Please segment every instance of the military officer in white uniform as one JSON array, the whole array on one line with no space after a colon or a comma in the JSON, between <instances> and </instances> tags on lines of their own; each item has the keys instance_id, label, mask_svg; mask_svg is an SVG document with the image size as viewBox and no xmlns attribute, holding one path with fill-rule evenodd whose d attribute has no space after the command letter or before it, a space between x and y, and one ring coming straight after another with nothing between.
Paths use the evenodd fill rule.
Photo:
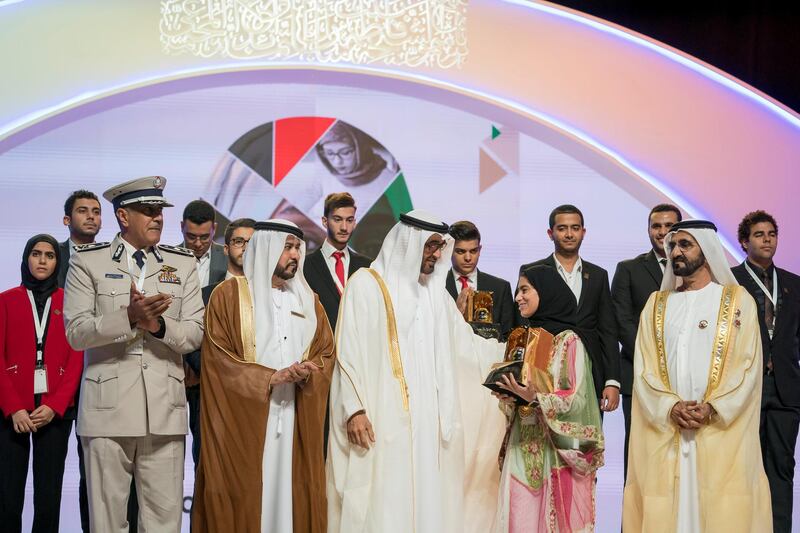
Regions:
<instances>
[{"instance_id":1,"label":"military officer in white uniform","mask_svg":"<svg viewBox=\"0 0 800 533\"><path fill-rule=\"evenodd\" d=\"M198 348L203 336L203 303L193 254L190 250L159 244L163 223L162 208L171 206L162 195L166 179L155 176L129 181L105 191L104 198L111 202L121 231L112 242L80 246L72 257L65 287L64 314L68 340L75 350L85 350L77 432L83 444L87 476L91 531L106 533L129 531L125 513L133 474L139 502L138 532L179 532L182 515L185 434L188 430L182 356Z\"/></svg>"}]
</instances>

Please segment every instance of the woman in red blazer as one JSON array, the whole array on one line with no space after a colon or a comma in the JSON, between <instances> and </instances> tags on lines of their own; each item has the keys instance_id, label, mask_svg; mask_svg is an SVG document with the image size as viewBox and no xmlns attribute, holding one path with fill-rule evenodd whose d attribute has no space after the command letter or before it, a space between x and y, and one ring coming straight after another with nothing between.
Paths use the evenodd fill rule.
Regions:
<instances>
[{"instance_id":1,"label":"woman in red blazer","mask_svg":"<svg viewBox=\"0 0 800 533\"><path fill-rule=\"evenodd\" d=\"M26 243L21 266L22 284L0 294L0 430L0 528L4 531L20 531L31 441L33 445L34 516L32 532L58 532L62 482L72 420L64 417L72 405L80 379L84 356L70 347L66 339L62 313L64 292L57 285L58 264L61 259L57 241L49 235L37 235Z\"/></svg>"}]
</instances>

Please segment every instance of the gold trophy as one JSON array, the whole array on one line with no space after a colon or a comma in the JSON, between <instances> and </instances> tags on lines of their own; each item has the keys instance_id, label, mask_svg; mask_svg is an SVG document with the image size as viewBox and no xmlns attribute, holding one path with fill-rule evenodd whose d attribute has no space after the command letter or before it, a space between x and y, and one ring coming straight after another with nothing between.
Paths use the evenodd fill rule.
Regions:
<instances>
[{"instance_id":1,"label":"gold trophy","mask_svg":"<svg viewBox=\"0 0 800 533\"><path fill-rule=\"evenodd\" d=\"M516 381L525 387L530 383L536 392L548 393L553 391L553 384L549 366L552 357L553 343L553 335L541 328L531 328L527 326L520 326L511 331L508 337L504 362L493 365L491 370L483 385L493 391L515 397L520 405L527 405L526 401L504 388L496 385L504 374L513 375Z\"/></svg>"},{"instance_id":2,"label":"gold trophy","mask_svg":"<svg viewBox=\"0 0 800 533\"><path fill-rule=\"evenodd\" d=\"M471 291L468 297L467 304L464 315L466 320L470 323L475 333L485 338L500 339L501 333L499 324L493 323L493 291Z\"/></svg>"}]
</instances>

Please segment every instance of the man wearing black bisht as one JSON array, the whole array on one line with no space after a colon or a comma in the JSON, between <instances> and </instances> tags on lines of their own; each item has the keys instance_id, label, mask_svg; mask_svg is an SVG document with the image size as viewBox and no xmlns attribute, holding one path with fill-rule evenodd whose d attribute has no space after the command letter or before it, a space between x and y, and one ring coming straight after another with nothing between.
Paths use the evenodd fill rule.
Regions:
<instances>
[{"instance_id":1,"label":"man wearing black bisht","mask_svg":"<svg viewBox=\"0 0 800 533\"><path fill-rule=\"evenodd\" d=\"M773 259L778 245L778 225L770 214L760 210L746 214L738 228L738 240L747 257L743 263L731 269L739 283L748 290L757 303L764 361L764 378L762 391L760 431L762 455L771 493L774 532L792 532L793 482L795 465L794 454L800 420L800 368L797 363L800 358L800 277L774 265Z\"/></svg>"}]
</instances>

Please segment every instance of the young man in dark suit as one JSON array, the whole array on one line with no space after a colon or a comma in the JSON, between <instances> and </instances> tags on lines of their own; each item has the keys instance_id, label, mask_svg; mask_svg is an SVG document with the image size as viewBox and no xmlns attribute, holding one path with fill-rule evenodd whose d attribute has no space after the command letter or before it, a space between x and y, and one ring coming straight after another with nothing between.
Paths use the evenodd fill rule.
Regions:
<instances>
[{"instance_id":1,"label":"young man in dark suit","mask_svg":"<svg viewBox=\"0 0 800 533\"><path fill-rule=\"evenodd\" d=\"M601 411L613 411L618 407L621 376L615 317L609 287L607 271L598 266L582 260L579 250L586 231L582 212L574 205L562 205L551 211L547 233L554 244L554 253L548 257L521 267L522 271L533 265L544 264L553 266L575 296L578 303L578 330L592 363L593 382L599 398Z\"/></svg>"},{"instance_id":2,"label":"young man in dark suit","mask_svg":"<svg viewBox=\"0 0 800 533\"><path fill-rule=\"evenodd\" d=\"M513 300L513 294L509 282L481 271L477 267L481 251L481 236L479 230L471 221L460 221L451 225L449 232L454 240L454 249L452 257L452 269L446 279L446 289L457 302L460 294L470 290L492 291L493 305L493 322L500 325L501 339L504 339L517 323Z\"/></svg>"},{"instance_id":3,"label":"young man in dark suit","mask_svg":"<svg viewBox=\"0 0 800 533\"><path fill-rule=\"evenodd\" d=\"M356 225L356 207L353 197L347 192L329 194L325 199L322 223L327 233L326 239L319 248L307 256L304 265L304 275L312 290L317 293L325 311L333 331L335 330L341 294L348 279L357 269L370 266L370 259L351 250L347 245Z\"/></svg>"},{"instance_id":4,"label":"young man in dark suit","mask_svg":"<svg viewBox=\"0 0 800 533\"><path fill-rule=\"evenodd\" d=\"M793 483L795 464L794 455L800 420L800 333L800 277L774 265L773 260L778 244L778 225L770 214L760 210L746 214L738 228L738 241L748 257L742 264L731 269L737 280L753 296L758 306L764 364L764 372L761 405L760 434L763 462L770 486L774 532L789 533L792 529Z\"/></svg>"},{"instance_id":5,"label":"young man in dark suit","mask_svg":"<svg viewBox=\"0 0 800 533\"><path fill-rule=\"evenodd\" d=\"M93 244L102 224L102 212L99 200L95 193L87 190L76 190L65 200L63 223L69 229L70 237L59 244L61 261L59 263L58 286L64 288L70 262L70 257L75 251L75 246ZM76 432L77 452L79 460L79 507L82 530L86 533L90 531L87 487L83 451L81 441ZM136 528L138 516L138 507L134 485L132 482L131 495L128 511L128 520L132 528ZM75 411L68 415L74 418L79 402L80 390L79 386L74 399Z\"/></svg>"},{"instance_id":6,"label":"young man in dark suit","mask_svg":"<svg viewBox=\"0 0 800 533\"><path fill-rule=\"evenodd\" d=\"M328 194L324 202L322 224L326 231L326 239L320 247L306 257L304 264L304 276L310 287L318 296L328 318L332 330L335 334L339 307L341 296L347 281L358 269L371 265L370 259L351 250L347 245L356 225L356 206L352 194L345 192ZM327 456L327 446L329 431L329 415L326 409L324 428L324 452Z\"/></svg>"},{"instance_id":7,"label":"young man in dark suit","mask_svg":"<svg viewBox=\"0 0 800 533\"><path fill-rule=\"evenodd\" d=\"M68 239L60 243L60 255L62 259L59 264L58 281L59 287L63 289L69 265L69 260L74 250L74 246L94 243L101 226L101 208L99 200L93 192L86 190L77 190L70 194L65 203L64 210L63 224L68 227L70 234Z\"/></svg>"},{"instance_id":8,"label":"young man in dark suit","mask_svg":"<svg viewBox=\"0 0 800 533\"><path fill-rule=\"evenodd\" d=\"M215 284L225 279L228 265L228 261L222 246L213 242L215 233L217 228L216 213L213 206L204 200L195 200L188 203L184 210L181 225L181 231L185 239L179 246L186 247L193 252L197 261L196 267L200 281L201 288L211 284Z\"/></svg>"},{"instance_id":9,"label":"young man in dark suit","mask_svg":"<svg viewBox=\"0 0 800 533\"><path fill-rule=\"evenodd\" d=\"M641 312L651 293L659 290L667 260L664 247L664 239L672 226L683 219L679 208L670 204L659 204L652 208L648 216L648 233L651 245L651 250L628 260L621 261L617 266L611 286L611 291L616 317L619 342L622 346L621 355L621 386L622 404L625 424L624 471L627 475L627 459L631 417L633 370L633 356Z\"/></svg>"}]
</instances>

